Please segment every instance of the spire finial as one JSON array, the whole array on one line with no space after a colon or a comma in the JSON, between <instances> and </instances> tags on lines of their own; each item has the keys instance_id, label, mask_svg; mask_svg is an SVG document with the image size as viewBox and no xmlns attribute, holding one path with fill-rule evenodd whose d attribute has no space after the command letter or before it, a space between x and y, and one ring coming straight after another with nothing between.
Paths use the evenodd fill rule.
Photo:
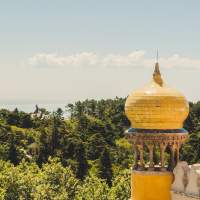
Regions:
<instances>
[{"instance_id":1,"label":"spire finial","mask_svg":"<svg viewBox=\"0 0 200 200\"><path fill-rule=\"evenodd\" d=\"M155 82L161 86L163 85L163 81L161 75L159 67L158 58L158 48L157 50L156 57L155 70L154 68L153 78Z\"/></svg>"},{"instance_id":2,"label":"spire finial","mask_svg":"<svg viewBox=\"0 0 200 200\"><path fill-rule=\"evenodd\" d=\"M158 50L157 48L156 59L156 63L158 63L159 53L158 55Z\"/></svg>"}]
</instances>

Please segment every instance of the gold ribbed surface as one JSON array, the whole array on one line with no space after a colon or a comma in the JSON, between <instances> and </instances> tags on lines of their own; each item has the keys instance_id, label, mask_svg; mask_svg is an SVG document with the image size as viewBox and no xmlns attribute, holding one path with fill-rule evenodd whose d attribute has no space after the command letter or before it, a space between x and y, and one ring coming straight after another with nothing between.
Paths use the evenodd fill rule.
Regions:
<instances>
[{"instance_id":1,"label":"gold ribbed surface","mask_svg":"<svg viewBox=\"0 0 200 200\"><path fill-rule=\"evenodd\" d=\"M159 69L158 63L156 63L156 67L155 69L153 81L145 87L140 90L136 90L129 95L126 101L125 107L125 111L127 116L131 122L131 126L134 128L149 129L179 129L183 127L183 123L187 116L189 112L189 106L187 101L183 95L179 92L173 89L168 87L163 81L160 74Z\"/></svg>"}]
</instances>

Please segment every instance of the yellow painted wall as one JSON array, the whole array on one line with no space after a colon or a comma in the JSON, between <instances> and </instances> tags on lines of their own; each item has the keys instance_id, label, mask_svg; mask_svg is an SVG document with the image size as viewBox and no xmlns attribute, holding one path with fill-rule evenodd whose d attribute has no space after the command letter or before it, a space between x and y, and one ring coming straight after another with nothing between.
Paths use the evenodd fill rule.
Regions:
<instances>
[{"instance_id":1,"label":"yellow painted wall","mask_svg":"<svg viewBox=\"0 0 200 200\"><path fill-rule=\"evenodd\" d=\"M170 191L171 189L171 185L173 181L173 174L169 172L157 172L143 171L145 172L139 171L133 171L132 174L131 182L131 186L132 200L172 200Z\"/></svg>"}]
</instances>

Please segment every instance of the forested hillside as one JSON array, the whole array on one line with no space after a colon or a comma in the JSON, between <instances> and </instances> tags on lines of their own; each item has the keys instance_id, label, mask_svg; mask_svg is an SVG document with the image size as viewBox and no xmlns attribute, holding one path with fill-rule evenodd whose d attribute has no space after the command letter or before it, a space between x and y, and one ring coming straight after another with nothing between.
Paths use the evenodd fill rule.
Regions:
<instances>
[{"instance_id":1,"label":"forested hillside","mask_svg":"<svg viewBox=\"0 0 200 200\"><path fill-rule=\"evenodd\" d=\"M55 112L51 113L43 109L37 108L35 113L31 114L22 112L17 110L9 111L4 109L0 110L0 199L12 200L19 199L24 199L77 200L125 200L130 198L130 168L134 161L133 154L131 146L124 137L124 132L130 125L124 113L124 109L125 99L120 98L105 100L87 100L67 105L66 108L69 117L66 120L63 116L63 112L60 108ZM185 123L185 127L190 133L190 137L186 144L181 148L181 158L191 163L199 162L200 158L200 102L196 103L190 103L190 114Z\"/></svg>"}]
</instances>

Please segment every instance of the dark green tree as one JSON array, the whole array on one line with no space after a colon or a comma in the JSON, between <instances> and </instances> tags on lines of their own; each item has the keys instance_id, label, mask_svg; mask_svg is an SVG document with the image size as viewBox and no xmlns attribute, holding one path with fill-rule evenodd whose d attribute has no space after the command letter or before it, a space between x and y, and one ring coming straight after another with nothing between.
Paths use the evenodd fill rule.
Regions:
<instances>
[{"instance_id":1,"label":"dark green tree","mask_svg":"<svg viewBox=\"0 0 200 200\"><path fill-rule=\"evenodd\" d=\"M82 180L83 180L86 175L88 171L88 165L86 157L85 149L83 143L81 143L77 146L76 150L75 155L76 153L76 159L78 164L77 169L76 175L77 177L78 178Z\"/></svg>"},{"instance_id":2,"label":"dark green tree","mask_svg":"<svg viewBox=\"0 0 200 200\"><path fill-rule=\"evenodd\" d=\"M39 138L39 154L37 159L37 163L40 167L42 164L42 163L46 163L48 159L50 150L49 145L48 136L46 132L44 131L46 130L41 130L41 132Z\"/></svg>"},{"instance_id":3,"label":"dark green tree","mask_svg":"<svg viewBox=\"0 0 200 200\"><path fill-rule=\"evenodd\" d=\"M104 149L100 157L99 170L99 172L100 178L105 179L108 185L111 186L112 184L112 178L113 174L112 169L112 165L109 152L108 149L109 148L104 148Z\"/></svg>"},{"instance_id":4,"label":"dark green tree","mask_svg":"<svg viewBox=\"0 0 200 200\"><path fill-rule=\"evenodd\" d=\"M20 121L19 112L17 108L12 112L10 112L7 118L7 123L11 125L16 125L16 126L20 124Z\"/></svg>"},{"instance_id":5,"label":"dark green tree","mask_svg":"<svg viewBox=\"0 0 200 200\"><path fill-rule=\"evenodd\" d=\"M28 114L24 114L21 120L21 127L24 128L32 128L33 122L32 124L31 116Z\"/></svg>"},{"instance_id":6,"label":"dark green tree","mask_svg":"<svg viewBox=\"0 0 200 200\"><path fill-rule=\"evenodd\" d=\"M106 143L103 136L101 135L103 134L96 133L98 134L93 134L92 136L88 138L87 149L87 155L88 159L93 160L95 160L99 158L102 152L105 147Z\"/></svg>"},{"instance_id":7,"label":"dark green tree","mask_svg":"<svg viewBox=\"0 0 200 200\"><path fill-rule=\"evenodd\" d=\"M19 157L17 149L17 144L16 137L14 137L14 136L11 132L10 134L9 143L8 158L12 164L13 163L15 165L17 165L19 162L18 155Z\"/></svg>"}]
</instances>

